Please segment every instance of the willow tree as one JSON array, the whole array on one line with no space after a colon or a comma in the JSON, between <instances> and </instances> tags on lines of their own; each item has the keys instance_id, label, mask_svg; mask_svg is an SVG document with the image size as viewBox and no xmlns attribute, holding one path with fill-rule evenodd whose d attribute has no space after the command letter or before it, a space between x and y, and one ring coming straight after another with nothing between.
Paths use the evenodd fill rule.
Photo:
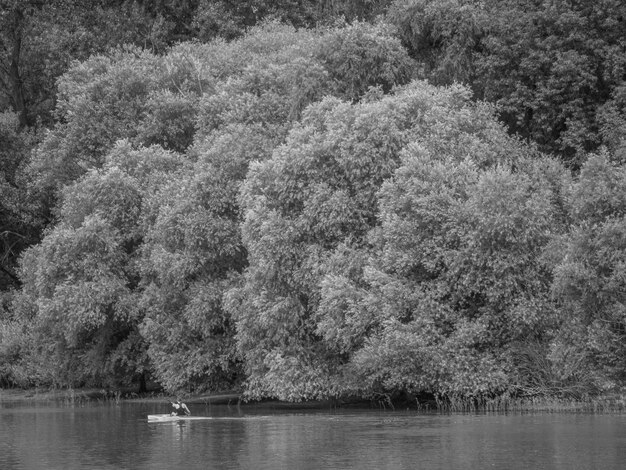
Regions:
<instances>
[{"instance_id":1,"label":"willow tree","mask_svg":"<svg viewBox=\"0 0 626 470\"><path fill-rule=\"evenodd\" d=\"M22 320L29 320L36 340L24 354L32 360L45 365L42 369L45 376L31 379L63 386L112 386L129 385L144 379L147 366L145 348L137 327L142 317L134 295L139 277L134 260L144 235L140 217L142 201L155 173L166 174L180 166L180 159L157 147L133 152L127 144L122 144L109 154L107 163L101 170L92 170L63 191L59 214L60 221L40 243L25 252L21 266L22 289L18 295Z\"/></svg>"},{"instance_id":2,"label":"willow tree","mask_svg":"<svg viewBox=\"0 0 626 470\"><path fill-rule=\"evenodd\" d=\"M272 396L293 400L325 397L374 389L379 381L361 382L359 374L368 369L371 378L396 373L411 360L376 361L364 359L377 340L389 345L384 333L400 335L403 327L420 328L433 314L448 317L427 336L439 355L434 379L415 373L408 378L426 389L444 391L474 386L471 381L492 365L496 376L488 386L476 385L476 391L497 389L507 382L502 370L507 366L500 346L539 328L550 308L525 305L527 298L546 299L548 274L541 269L538 256L549 237L555 210L548 195L559 194L563 176L558 164L545 163L545 168L531 165L533 151L507 136L488 105L472 103L465 88L438 89L418 81L387 96L373 90L361 103L352 104L329 98L306 109L301 124L291 131L285 144L274 151L272 159L252 166L242 192L245 214L243 237L250 263L243 286L228 293L230 305L237 322L237 340L245 361L249 396ZM467 360L477 372L461 378L444 364L456 347L467 347ZM452 206L434 207L408 197L431 186L433 201L449 199ZM414 213L417 220L398 225L392 214L396 207ZM518 241L517 232L534 213L537 226L528 225L528 235ZM413 154L419 154L423 173L410 176L404 163L415 169ZM396 170L407 177L407 186L391 190ZM410 250L395 262L390 256L393 242L402 244L395 251ZM433 251L414 259L415 248ZM411 349L414 339L409 336L401 347ZM524 173L510 170L513 165L528 167ZM528 310L538 318L522 320ZM486 332L491 335L481 343L476 339ZM501 252L495 259L489 249ZM402 274L393 279L396 267ZM541 191L533 188L541 180ZM394 387L403 387L399 378Z\"/></svg>"}]
</instances>

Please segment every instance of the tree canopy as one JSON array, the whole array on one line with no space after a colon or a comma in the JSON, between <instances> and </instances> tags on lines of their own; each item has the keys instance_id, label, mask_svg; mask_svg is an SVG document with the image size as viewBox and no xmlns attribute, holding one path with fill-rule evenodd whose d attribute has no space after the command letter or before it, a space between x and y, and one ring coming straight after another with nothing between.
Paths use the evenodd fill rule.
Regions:
<instances>
[{"instance_id":1,"label":"tree canopy","mask_svg":"<svg viewBox=\"0 0 626 470\"><path fill-rule=\"evenodd\" d=\"M603 107L618 105L615 101L624 83L626 5L618 0L587 2L517 0L475 2L471 0L397 0L391 7L389 17L400 28L402 37L414 56L424 64L425 74L439 85L458 80L470 85L478 97L499 104L502 119L511 131L537 143L542 150L558 153L570 166L577 167L584 161L586 153L596 149L603 143L602 130L606 124L601 117Z\"/></svg>"},{"instance_id":2,"label":"tree canopy","mask_svg":"<svg viewBox=\"0 0 626 470\"><path fill-rule=\"evenodd\" d=\"M0 386L104 387L113 389L156 386L173 393L240 389L248 399L278 398L284 400L428 396L447 402L542 396L577 398L624 390L625 359L626 172L623 9L621 2L414 0L344 2L282 1L28 1L0 0Z\"/></svg>"}]
</instances>

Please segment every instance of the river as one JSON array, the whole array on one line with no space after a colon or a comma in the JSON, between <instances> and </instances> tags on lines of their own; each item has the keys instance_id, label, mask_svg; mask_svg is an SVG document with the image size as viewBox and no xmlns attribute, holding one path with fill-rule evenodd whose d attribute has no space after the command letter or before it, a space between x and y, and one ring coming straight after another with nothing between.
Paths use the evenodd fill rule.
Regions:
<instances>
[{"instance_id":1,"label":"river","mask_svg":"<svg viewBox=\"0 0 626 470\"><path fill-rule=\"evenodd\" d=\"M192 412L212 419L174 423L147 423L147 414L168 412L164 404L129 402L90 403L83 405L67 405L51 402L34 404L26 402L0 403L0 470L143 469L461 469L624 469L626 464L626 414L431 414L374 410L325 410L298 412L287 412L249 406L236 407L193 405Z\"/></svg>"}]
</instances>

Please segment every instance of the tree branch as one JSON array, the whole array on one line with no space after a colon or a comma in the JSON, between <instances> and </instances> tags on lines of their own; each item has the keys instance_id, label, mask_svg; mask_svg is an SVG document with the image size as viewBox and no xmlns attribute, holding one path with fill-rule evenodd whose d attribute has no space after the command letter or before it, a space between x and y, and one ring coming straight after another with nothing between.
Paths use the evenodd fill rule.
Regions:
<instances>
[{"instance_id":1,"label":"tree branch","mask_svg":"<svg viewBox=\"0 0 626 470\"><path fill-rule=\"evenodd\" d=\"M0 264L0 270L6 274L17 286L21 286L21 282L19 278L5 267L4 265Z\"/></svg>"}]
</instances>

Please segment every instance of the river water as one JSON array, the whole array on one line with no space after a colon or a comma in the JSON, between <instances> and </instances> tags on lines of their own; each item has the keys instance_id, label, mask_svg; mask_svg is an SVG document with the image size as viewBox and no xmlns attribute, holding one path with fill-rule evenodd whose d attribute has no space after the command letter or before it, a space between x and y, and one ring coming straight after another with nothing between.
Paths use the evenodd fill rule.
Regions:
<instances>
[{"instance_id":1,"label":"river water","mask_svg":"<svg viewBox=\"0 0 626 470\"><path fill-rule=\"evenodd\" d=\"M166 405L130 402L79 405L16 403L0 403L0 470L75 469L443 469L626 469L626 415L556 414L430 414L373 410L352 411L326 410L300 412L282 412L248 406L235 407L195 405L191 407L195 415L209 416L213 419L171 423L147 423L146 415L167 412Z\"/></svg>"}]
</instances>

